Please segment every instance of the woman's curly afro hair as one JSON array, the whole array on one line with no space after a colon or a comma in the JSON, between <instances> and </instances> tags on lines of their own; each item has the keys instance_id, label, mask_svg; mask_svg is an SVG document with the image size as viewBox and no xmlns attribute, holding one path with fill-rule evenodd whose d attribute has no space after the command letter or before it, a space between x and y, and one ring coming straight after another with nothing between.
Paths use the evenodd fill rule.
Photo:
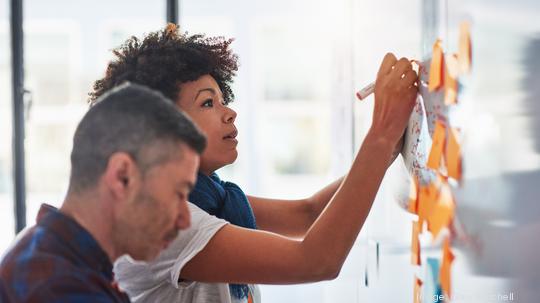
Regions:
<instances>
[{"instance_id":1,"label":"woman's curly afro hair","mask_svg":"<svg viewBox=\"0 0 540 303\"><path fill-rule=\"evenodd\" d=\"M159 91L174 102L178 99L180 84L196 80L203 75L211 75L216 81L222 91L225 103L233 102L234 95L230 87L238 67L238 57L228 48L233 40L222 37L206 37L200 34L192 35L180 32L178 26L174 24L168 24L165 29L148 34L141 40L133 36L118 48L113 51L115 58L108 65L105 78L95 81L89 100L92 104L100 96L112 88L126 81L140 84Z\"/></svg>"}]
</instances>

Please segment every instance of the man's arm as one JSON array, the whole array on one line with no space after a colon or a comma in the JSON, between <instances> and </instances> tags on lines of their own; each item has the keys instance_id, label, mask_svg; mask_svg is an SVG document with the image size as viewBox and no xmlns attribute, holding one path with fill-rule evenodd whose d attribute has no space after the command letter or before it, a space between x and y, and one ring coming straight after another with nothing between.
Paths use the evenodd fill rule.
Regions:
<instances>
[{"instance_id":1,"label":"man's arm","mask_svg":"<svg viewBox=\"0 0 540 303\"><path fill-rule=\"evenodd\" d=\"M204 249L185 265L180 274L183 279L205 282L258 283L283 284L317 281L336 278L368 214L386 170L392 158L392 153L405 128L409 116L412 110L417 92L416 80L417 76L407 59L402 58L398 63L393 55L388 54L381 65L377 79L373 123L354 161L350 171L331 200L311 227L303 240L296 240L268 232L245 229L229 225L222 228L210 241Z\"/></svg>"}]
</instances>

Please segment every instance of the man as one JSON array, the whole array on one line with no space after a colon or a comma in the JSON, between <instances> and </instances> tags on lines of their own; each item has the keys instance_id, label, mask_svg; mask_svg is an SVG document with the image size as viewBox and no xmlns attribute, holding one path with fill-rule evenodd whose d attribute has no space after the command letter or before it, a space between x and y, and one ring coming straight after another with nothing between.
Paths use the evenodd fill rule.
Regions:
<instances>
[{"instance_id":1,"label":"man","mask_svg":"<svg viewBox=\"0 0 540 303\"><path fill-rule=\"evenodd\" d=\"M189 119L179 111L161 94L139 85L125 84L105 95L86 113L75 132L71 157L72 168L67 196L59 210L47 205L42 205L37 218L37 224L21 234L13 247L8 251L0 264L0 302L129 302L129 298L115 287L112 270L112 262L125 253L135 260L151 260L176 237L179 229L185 229L190 226L190 215L187 203L187 197L195 182L199 163L199 157L206 145L205 138Z\"/></svg>"}]
</instances>

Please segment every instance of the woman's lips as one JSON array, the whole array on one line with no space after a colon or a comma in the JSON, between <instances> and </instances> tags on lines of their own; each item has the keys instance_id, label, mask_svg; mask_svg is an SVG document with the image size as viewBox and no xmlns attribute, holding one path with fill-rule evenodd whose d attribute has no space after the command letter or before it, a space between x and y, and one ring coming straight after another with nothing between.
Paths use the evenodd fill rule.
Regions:
<instances>
[{"instance_id":1,"label":"woman's lips","mask_svg":"<svg viewBox=\"0 0 540 303\"><path fill-rule=\"evenodd\" d=\"M236 140L237 142L236 138L238 134L238 132L239 131L235 130L223 137L223 139L230 140Z\"/></svg>"}]
</instances>

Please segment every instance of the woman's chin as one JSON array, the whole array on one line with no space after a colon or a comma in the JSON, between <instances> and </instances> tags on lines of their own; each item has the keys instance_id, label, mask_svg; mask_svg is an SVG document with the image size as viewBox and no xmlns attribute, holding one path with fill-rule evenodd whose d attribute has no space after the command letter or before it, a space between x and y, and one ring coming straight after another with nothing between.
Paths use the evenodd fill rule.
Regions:
<instances>
[{"instance_id":1,"label":"woman's chin","mask_svg":"<svg viewBox=\"0 0 540 303\"><path fill-rule=\"evenodd\" d=\"M236 160L238 156L238 153L235 149L234 152L231 152L230 155L228 154L226 159L223 160L225 161L222 161L222 165L219 167L222 167L233 164Z\"/></svg>"},{"instance_id":2,"label":"woman's chin","mask_svg":"<svg viewBox=\"0 0 540 303\"><path fill-rule=\"evenodd\" d=\"M233 164L236 160L238 156L238 152L237 149L233 149L235 150L231 153L233 154L232 157L231 162L228 164Z\"/></svg>"},{"instance_id":3,"label":"woman's chin","mask_svg":"<svg viewBox=\"0 0 540 303\"><path fill-rule=\"evenodd\" d=\"M211 173L235 162L238 156L238 153L236 149L235 150L229 151L225 154L223 154L221 158L219 160L215 159L212 161L208 161L208 159L202 159L201 164L199 170L204 171L202 172L208 171Z\"/></svg>"}]
</instances>

